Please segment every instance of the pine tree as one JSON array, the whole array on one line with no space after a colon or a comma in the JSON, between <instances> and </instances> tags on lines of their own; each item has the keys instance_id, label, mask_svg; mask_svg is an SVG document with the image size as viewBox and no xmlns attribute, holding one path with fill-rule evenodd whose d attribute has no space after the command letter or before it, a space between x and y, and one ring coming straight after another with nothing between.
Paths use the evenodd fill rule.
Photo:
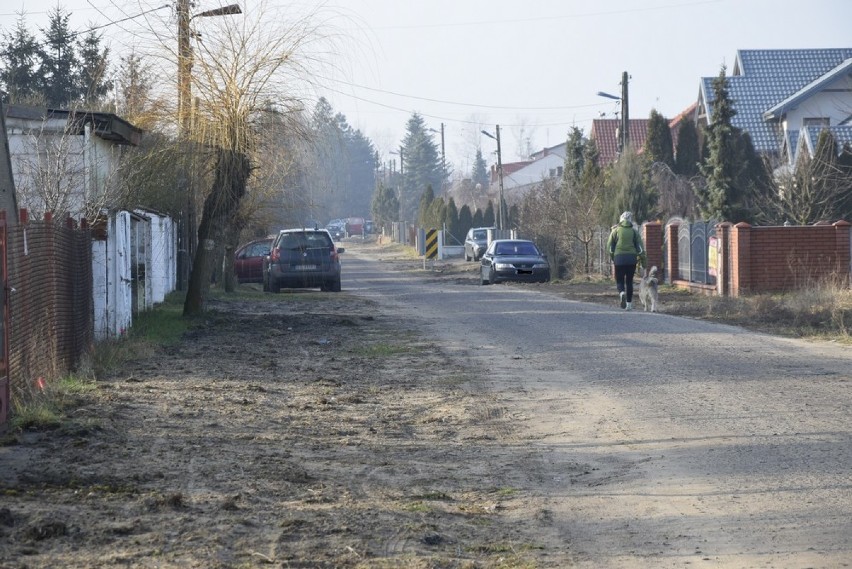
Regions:
<instances>
[{"instance_id":1,"label":"pine tree","mask_svg":"<svg viewBox=\"0 0 852 569\"><path fill-rule=\"evenodd\" d=\"M664 163L671 168L675 166L673 143L668 120L656 110L652 109L649 117L647 137L644 148L644 152L651 163L656 162Z\"/></svg>"},{"instance_id":2,"label":"pine tree","mask_svg":"<svg viewBox=\"0 0 852 569\"><path fill-rule=\"evenodd\" d=\"M76 76L76 96L89 108L97 106L111 89L110 83L107 79L109 48L101 48L101 36L91 29L78 43L79 57L79 70Z\"/></svg>"},{"instance_id":3,"label":"pine tree","mask_svg":"<svg viewBox=\"0 0 852 569\"><path fill-rule=\"evenodd\" d=\"M486 162L482 154L481 148L477 148L471 177L474 187L479 183L483 189L487 189L489 185L489 176Z\"/></svg>"},{"instance_id":4,"label":"pine tree","mask_svg":"<svg viewBox=\"0 0 852 569\"><path fill-rule=\"evenodd\" d=\"M5 101L9 103L28 103L33 104L40 103L40 76L38 68L39 56L39 46L35 38L26 27L24 18L20 17L17 21L15 27L12 32L4 32L0 46L0 61L2 61L2 70L0 70L0 85L5 93Z\"/></svg>"},{"instance_id":5,"label":"pine tree","mask_svg":"<svg viewBox=\"0 0 852 569\"><path fill-rule=\"evenodd\" d=\"M47 106L57 108L68 108L77 96L75 78L78 70L79 64L73 39L74 35L69 26L70 13L59 7L55 7L49 13L49 20L48 27L40 30L44 37L43 48L39 50L41 75L42 79L42 90Z\"/></svg>"},{"instance_id":6,"label":"pine tree","mask_svg":"<svg viewBox=\"0 0 852 569\"><path fill-rule=\"evenodd\" d=\"M567 141L563 172L563 188L569 190L578 184L585 166L585 158L584 154L585 144L585 139L581 130L576 126L571 129Z\"/></svg>"},{"instance_id":7,"label":"pine tree","mask_svg":"<svg viewBox=\"0 0 852 569\"><path fill-rule=\"evenodd\" d=\"M419 114L414 113L407 123L406 134L401 148L404 160L402 191L402 211L404 216L409 219L417 213L415 200L428 186L440 189L443 178L440 152L428 132L423 119Z\"/></svg>"}]
</instances>

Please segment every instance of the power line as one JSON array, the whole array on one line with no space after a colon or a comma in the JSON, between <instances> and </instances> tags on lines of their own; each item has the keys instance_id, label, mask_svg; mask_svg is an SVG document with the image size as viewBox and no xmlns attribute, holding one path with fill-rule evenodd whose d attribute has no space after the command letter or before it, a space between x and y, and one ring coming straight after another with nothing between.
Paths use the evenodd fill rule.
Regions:
<instances>
[{"instance_id":1,"label":"power line","mask_svg":"<svg viewBox=\"0 0 852 569\"><path fill-rule=\"evenodd\" d=\"M374 105L405 113L410 114L416 112L421 116L444 121L472 125L479 125L480 121L474 121L462 119L458 119L416 111L387 104L357 96L355 95L331 88L327 88L329 91ZM564 122L527 124L502 124L506 127L514 127L537 126L542 127L571 126L579 123L591 121L592 117L588 119L575 120ZM589 105L593 107L598 105Z\"/></svg>"},{"instance_id":2,"label":"power line","mask_svg":"<svg viewBox=\"0 0 852 569\"><path fill-rule=\"evenodd\" d=\"M340 80L325 79L353 87L363 89L374 92L429 102L488 109L503 110L538 111L567 110L600 106L600 103L582 105L549 107L527 107L499 106L459 102L450 101L404 94L396 92L369 87Z\"/></svg>"}]
</instances>

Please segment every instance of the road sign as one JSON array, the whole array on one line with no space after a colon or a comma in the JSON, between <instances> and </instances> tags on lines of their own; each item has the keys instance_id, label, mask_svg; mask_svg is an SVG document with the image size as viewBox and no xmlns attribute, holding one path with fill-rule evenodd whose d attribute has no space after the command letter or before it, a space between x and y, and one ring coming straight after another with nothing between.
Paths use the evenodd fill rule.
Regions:
<instances>
[{"instance_id":1,"label":"road sign","mask_svg":"<svg viewBox=\"0 0 852 569\"><path fill-rule=\"evenodd\" d=\"M425 259L436 259L438 255L438 231L433 228L427 230L426 235L426 242Z\"/></svg>"}]
</instances>

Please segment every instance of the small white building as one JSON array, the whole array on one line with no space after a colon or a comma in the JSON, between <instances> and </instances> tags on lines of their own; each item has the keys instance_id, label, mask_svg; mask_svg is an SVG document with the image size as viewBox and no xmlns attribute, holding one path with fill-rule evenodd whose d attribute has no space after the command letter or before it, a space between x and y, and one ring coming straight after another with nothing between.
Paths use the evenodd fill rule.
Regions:
<instances>
[{"instance_id":1,"label":"small white building","mask_svg":"<svg viewBox=\"0 0 852 569\"><path fill-rule=\"evenodd\" d=\"M104 208L109 206L116 187L116 175L122 153L126 147L138 145L142 133L140 129L113 114L80 110L67 110L9 104L4 109L12 172L14 177L18 207L28 209L33 217L42 217L44 213L51 212L57 220L69 215L74 218L93 218Z\"/></svg>"}]
</instances>

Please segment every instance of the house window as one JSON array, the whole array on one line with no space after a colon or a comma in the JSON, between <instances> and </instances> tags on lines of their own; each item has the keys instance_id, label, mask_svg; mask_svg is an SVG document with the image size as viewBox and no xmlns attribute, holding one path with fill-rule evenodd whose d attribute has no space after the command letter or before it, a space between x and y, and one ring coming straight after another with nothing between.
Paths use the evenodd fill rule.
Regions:
<instances>
[{"instance_id":1,"label":"house window","mask_svg":"<svg viewBox=\"0 0 852 569\"><path fill-rule=\"evenodd\" d=\"M818 127L830 127L830 119L827 117L807 117L803 119L803 127L815 126Z\"/></svg>"},{"instance_id":2,"label":"house window","mask_svg":"<svg viewBox=\"0 0 852 569\"><path fill-rule=\"evenodd\" d=\"M558 166L556 170L557 170L557 176L561 178L563 175L563 168L562 166Z\"/></svg>"}]
</instances>

